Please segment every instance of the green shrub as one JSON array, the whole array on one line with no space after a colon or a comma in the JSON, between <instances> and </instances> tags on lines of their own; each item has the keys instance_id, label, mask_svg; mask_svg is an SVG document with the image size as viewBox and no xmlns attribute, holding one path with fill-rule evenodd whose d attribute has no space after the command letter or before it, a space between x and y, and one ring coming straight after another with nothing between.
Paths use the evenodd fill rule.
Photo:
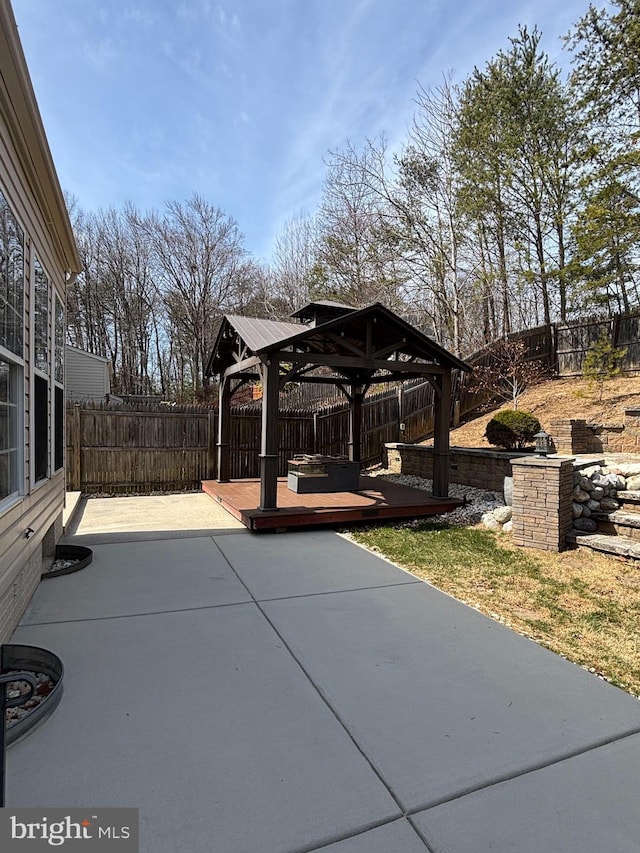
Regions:
<instances>
[{"instance_id":1,"label":"green shrub","mask_svg":"<svg viewBox=\"0 0 640 853\"><path fill-rule=\"evenodd\" d=\"M487 424L485 435L490 444L508 449L521 449L534 442L534 435L541 430L541 425L537 418L529 413L517 410L504 410L497 413Z\"/></svg>"}]
</instances>

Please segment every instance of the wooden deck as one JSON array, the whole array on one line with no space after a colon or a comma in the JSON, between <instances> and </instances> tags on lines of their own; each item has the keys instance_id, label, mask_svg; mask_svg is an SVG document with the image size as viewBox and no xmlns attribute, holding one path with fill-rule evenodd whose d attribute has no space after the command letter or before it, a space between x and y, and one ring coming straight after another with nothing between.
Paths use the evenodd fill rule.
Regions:
<instances>
[{"instance_id":1,"label":"wooden deck","mask_svg":"<svg viewBox=\"0 0 640 853\"><path fill-rule=\"evenodd\" d=\"M389 519L407 519L434 515L453 510L462 503L456 498L433 498L424 491L374 477L360 477L358 491L325 493L299 494L288 489L286 478L278 478L277 495L278 510L259 510L260 480L256 479L237 480L225 483L210 480L202 482L202 489L249 529L255 531L270 529L347 523Z\"/></svg>"}]
</instances>

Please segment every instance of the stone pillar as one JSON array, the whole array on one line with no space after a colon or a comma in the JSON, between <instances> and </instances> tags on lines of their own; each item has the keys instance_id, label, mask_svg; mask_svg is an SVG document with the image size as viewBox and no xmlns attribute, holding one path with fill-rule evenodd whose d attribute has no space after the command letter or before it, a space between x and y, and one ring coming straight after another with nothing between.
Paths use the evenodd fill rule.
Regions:
<instances>
[{"instance_id":1,"label":"stone pillar","mask_svg":"<svg viewBox=\"0 0 640 853\"><path fill-rule=\"evenodd\" d=\"M640 453L640 409L626 409L624 419L624 429L622 446L626 452L636 453Z\"/></svg>"},{"instance_id":2,"label":"stone pillar","mask_svg":"<svg viewBox=\"0 0 640 853\"><path fill-rule=\"evenodd\" d=\"M550 431L553 438L556 453L563 454L581 454L588 453L589 431L585 420L581 419L552 419L550 422Z\"/></svg>"},{"instance_id":3,"label":"stone pillar","mask_svg":"<svg viewBox=\"0 0 640 853\"><path fill-rule=\"evenodd\" d=\"M545 457L531 456L512 460L513 482L513 540L516 545L561 552L566 546L566 535L572 528L573 457Z\"/></svg>"}]
</instances>

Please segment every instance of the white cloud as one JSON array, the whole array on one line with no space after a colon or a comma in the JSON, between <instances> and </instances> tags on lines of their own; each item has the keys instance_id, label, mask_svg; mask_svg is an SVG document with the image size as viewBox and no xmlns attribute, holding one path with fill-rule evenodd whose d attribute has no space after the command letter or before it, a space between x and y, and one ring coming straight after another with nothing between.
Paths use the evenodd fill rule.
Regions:
<instances>
[{"instance_id":1,"label":"white cloud","mask_svg":"<svg viewBox=\"0 0 640 853\"><path fill-rule=\"evenodd\" d=\"M202 19L206 19L211 15L212 7L210 0L182 0L178 6L176 13L179 18L189 22L195 22Z\"/></svg>"},{"instance_id":2,"label":"white cloud","mask_svg":"<svg viewBox=\"0 0 640 853\"><path fill-rule=\"evenodd\" d=\"M111 37L108 36L97 42L84 42L82 49L82 54L86 62L102 72L114 67L113 66L120 54L120 50L116 45Z\"/></svg>"},{"instance_id":3,"label":"white cloud","mask_svg":"<svg viewBox=\"0 0 640 853\"><path fill-rule=\"evenodd\" d=\"M145 28L149 28L154 24L156 19L150 10L144 8L133 6L135 7L127 7L124 12L124 18L125 22L142 25Z\"/></svg>"}]
</instances>

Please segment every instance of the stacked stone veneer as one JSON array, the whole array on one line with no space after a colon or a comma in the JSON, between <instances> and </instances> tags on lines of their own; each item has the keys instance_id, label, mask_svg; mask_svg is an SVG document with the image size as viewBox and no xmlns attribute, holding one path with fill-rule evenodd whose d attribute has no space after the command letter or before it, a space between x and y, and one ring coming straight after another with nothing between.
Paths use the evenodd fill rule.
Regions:
<instances>
[{"instance_id":1,"label":"stacked stone veneer","mask_svg":"<svg viewBox=\"0 0 640 853\"><path fill-rule=\"evenodd\" d=\"M513 479L512 522L513 541L517 545L552 551L561 551L566 547L567 537L573 526L572 501L574 466L572 457L521 457L512 461Z\"/></svg>"},{"instance_id":2,"label":"stacked stone veneer","mask_svg":"<svg viewBox=\"0 0 640 853\"><path fill-rule=\"evenodd\" d=\"M633 453L640 453L640 409L629 409L625 412L624 423L620 424L611 423L605 424L588 423L585 419L552 419L548 428L553 438L556 452L561 454L606 453L620 452Z\"/></svg>"},{"instance_id":3,"label":"stacked stone veneer","mask_svg":"<svg viewBox=\"0 0 640 853\"><path fill-rule=\"evenodd\" d=\"M577 461L572 457L532 457L513 460L513 493L512 522L513 542L518 545L554 551L563 551L567 544L567 536L575 530L582 533L603 532L615 532L612 522L617 520L616 512L619 508L618 493L623 490L638 492L640 488L640 463L622 462L616 465L605 465L604 460ZM630 536L640 539L640 530L632 529Z\"/></svg>"},{"instance_id":4,"label":"stacked stone veneer","mask_svg":"<svg viewBox=\"0 0 640 853\"><path fill-rule=\"evenodd\" d=\"M451 482L488 490L502 492L504 487L504 479L511 476L511 460L522 455L521 453L509 453L480 449L451 447L449 455L449 474ZM434 448L429 446L400 443L390 443L385 445L385 466L394 472L422 477L426 479L433 479L433 466Z\"/></svg>"},{"instance_id":5,"label":"stacked stone veneer","mask_svg":"<svg viewBox=\"0 0 640 853\"><path fill-rule=\"evenodd\" d=\"M588 452L589 437L589 430L587 426L587 422L583 419L552 419L550 422L550 433L553 439L554 446L556 453L569 455L574 454L583 454Z\"/></svg>"},{"instance_id":6,"label":"stacked stone veneer","mask_svg":"<svg viewBox=\"0 0 640 853\"><path fill-rule=\"evenodd\" d=\"M607 467L601 461L595 464L576 466L573 477L574 486L572 494L572 503L573 525L576 529L586 532L595 532L598 528L597 519L608 513L616 511L620 505L616 499L619 491L627 488L625 477L620 469Z\"/></svg>"}]
</instances>

